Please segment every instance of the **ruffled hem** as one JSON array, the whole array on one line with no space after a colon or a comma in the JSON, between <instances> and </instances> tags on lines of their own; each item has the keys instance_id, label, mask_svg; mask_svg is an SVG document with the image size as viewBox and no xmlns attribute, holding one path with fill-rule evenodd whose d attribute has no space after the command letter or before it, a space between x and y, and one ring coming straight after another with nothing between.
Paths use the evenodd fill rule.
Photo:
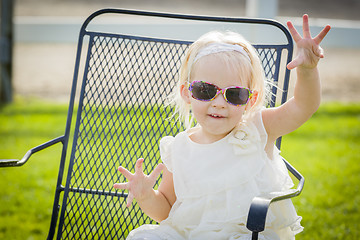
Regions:
<instances>
[{"instance_id":1,"label":"ruffled hem","mask_svg":"<svg viewBox=\"0 0 360 240\"><path fill-rule=\"evenodd\" d=\"M150 240L186 240L186 238L178 233L175 229L175 228L169 225L155 225L145 224L136 229L132 230L127 237L126 240L145 240L143 239Z\"/></svg>"},{"instance_id":2,"label":"ruffled hem","mask_svg":"<svg viewBox=\"0 0 360 240\"><path fill-rule=\"evenodd\" d=\"M180 226L172 225L168 222L164 221L159 225L144 225L130 232L126 240L141 240L145 239L152 240L184 240L188 239L197 240L207 239L230 240L250 240L252 234L244 225L227 223L220 225L208 225L202 224L198 226L188 227L184 229L179 229ZM267 226L264 232L259 233L258 240L288 240L295 239L295 235L302 231L300 224L301 216L290 226L279 229L275 229Z\"/></svg>"},{"instance_id":3,"label":"ruffled hem","mask_svg":"<svg viewBox=\"0 0 360 240\"><path fill-rule=\"evenodd\" d=\"M299 233L303 231L304 227L301 226L301 223L302 217L298 216L297 220L292 224L289 226L291 230L294 235L294 236Z\"/></svg>"}]
</instances>

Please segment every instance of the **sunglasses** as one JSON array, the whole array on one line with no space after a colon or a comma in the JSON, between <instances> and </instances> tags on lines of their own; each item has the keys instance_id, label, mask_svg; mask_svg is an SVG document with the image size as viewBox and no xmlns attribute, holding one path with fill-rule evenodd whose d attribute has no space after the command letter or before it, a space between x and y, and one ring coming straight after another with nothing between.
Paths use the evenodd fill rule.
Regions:
<instances>
[{"instance_id":1,"label":"sunglasses","mask_svg":"<svg viewBox=\"0 0 360 240\"><path fill-rule=\"evenodd\" d=\"M189 85L189 90L193 98L202 101L211 101L217 97L221 93L222 93L226 101L230 104L237 106L246 105L252 96L252 92L250 89L243 87L233 86L222 89L215 85L207 82L201 81L194 81Z\"/></svg>"}]
</instances>

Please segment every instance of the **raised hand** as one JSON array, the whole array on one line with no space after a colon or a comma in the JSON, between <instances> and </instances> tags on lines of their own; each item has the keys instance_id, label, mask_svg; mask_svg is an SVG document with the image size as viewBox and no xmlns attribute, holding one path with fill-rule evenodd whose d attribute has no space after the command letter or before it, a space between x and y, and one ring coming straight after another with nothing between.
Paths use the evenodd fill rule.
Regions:
<instances>
[{"instance_id":1,"label":"raised hand","mask_svg":"<svg viewBox=\"0 0 360 240\"><path fill-rule=\"evenodd\" d=\"M135 172L134 174L130 172L126 169L120 166L117 170L124 175L129 182L123 183L115 183L114 186L115 189L123 189L128 190L127 205L125 206L130 207L134 198L138 201L142 201L151 195L152 191L157 179L161 172L164 168L164 164L159 164L153 171L150 175L145 175L142 169L142 166L144 159L138 159L135 166Z\"/></svg>"},{"instance_id":2,"label":"raised hand","mask_svg":"<svg viewBox=\"0 0 360 240\"><path fill-rule=\"evenodd\" d=\"M309 25L309 18L306 13L303 17L303 37L298 33L291 22L287 22L287 25L292 36L296 44L297 48L297 56L293 61L288 64L287 69L293 69L296 67L310 68L314 68L317 66L319 59L324 57L323 49L320 46L320 44L331 28L329 24L313 39L311 36Z\"/></svg>"}]
</instances>

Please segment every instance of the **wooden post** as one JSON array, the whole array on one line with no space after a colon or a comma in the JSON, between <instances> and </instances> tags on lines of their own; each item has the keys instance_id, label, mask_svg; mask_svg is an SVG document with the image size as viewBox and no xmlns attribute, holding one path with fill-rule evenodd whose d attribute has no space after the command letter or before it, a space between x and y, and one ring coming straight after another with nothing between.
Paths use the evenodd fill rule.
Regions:
<instances>
[{"instance_id":1,"label":"wooden post","mask_svg":"<svg viewBox=\"0 0 360 240\"><path fill-rule=\"evenodd\" d=\"M13 42L13 20L12 22L13 17L14 1L10 0L1 0L0 11L1 20L0 35L0 103L8 103L13 100L12 85L12 64Z\"/></svg>"}]
</instances>

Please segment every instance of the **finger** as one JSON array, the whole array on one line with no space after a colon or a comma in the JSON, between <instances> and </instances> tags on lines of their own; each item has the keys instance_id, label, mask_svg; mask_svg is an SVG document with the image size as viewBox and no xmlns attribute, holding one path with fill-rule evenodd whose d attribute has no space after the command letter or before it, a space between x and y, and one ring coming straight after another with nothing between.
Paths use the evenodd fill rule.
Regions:
<instances>
[{"instance_id":1,"label":"finger","mask_svg":"<svg viewBox=\"0 0 360 240\"><path fill-rule=\"evenodd\" d=\"M116 183L112 186L116 189L121 189L128 190L129 188L129 184L127 183Z\"/></svg>"},{"instance_id":2,"label":"finger","mask_svg":"<svg viewBox=\"0 0 360 240\"><path fill-rule=\"evenodd\" d=\"M287 66L288 69L291 70L298 66L302 63L303 60L299 58L295 58L294 60L290 62Z\"/></svg>"},{"instance_id":3,"label":"finger","mask_svg":"<svg viewBox=\"0 0 360 240\"><path fill-rule=\"evenodd\" d=\"M314 40L316 44L320 44L321 42L327 34L330 31L331 27L332 26L329 25L325 26L321 32L314 38Z\"/></svg>"},{"instance_id":4,"label":"finger","mask_svg":"<svg viewBox=\"0 0 360 240\"><path fill-rule=\"evenodd\" d=\"M161 172L164 168L165 167L164 164L160 163L160 164L156 166L156 167L153 171L149 176L150 180L154 182L155 183Z\"/></svg>"},{"instance_id":5,"label":"finger","mask_svg":"<svg viewBox=\"0 0 360 240\"><path fill-rule=\"evenodd\" d=\"M292 22L288 21L287 24L289 30L295 42L297 42L301 40L302 38L301 36L297 31L293 25Z\"/></svg>"},{"instance_id":6,"label":"finger","mask_svg":"<svg viewBox=\"0 0 360 240\"><path fill-rule=\"evenodd\" d=\"M309 25L308 16L309 15L305 14L303 16L303 37L306 38L311 38L310 28Z\"/></svg>"},{"instance_id":7,"label":"finger","mask_svg":"<svg viewBox=\"0 0 360 240\"><path fill-rule=\"evenodd\" d=\"M141 158L137 160L135 167L135 174L138 173L143 173L142 166L142 165L144 161L145 160Z\"/></svg>"},{"instance_id":8,"label":"finger","mask_svg":"<svg viewBox=\"0 0 360 240\"><path fill-rule=\"evenodd\" d=\"M119 168L118 166L118 171L128 179L131 179L133 175L133 174L126 169L120 166Z\"/></svg>"},{"instance_id":9,"label":"finger","mask_svg":"<svg viewBox=\"0 0 360 240\"><path fill-rule=\"evenodd\" d=\"M126 207L130 207L133 201L134 197L134 195L130 193L129 193L127 198L127 202Z\"/></svg>"}]
</instances>

